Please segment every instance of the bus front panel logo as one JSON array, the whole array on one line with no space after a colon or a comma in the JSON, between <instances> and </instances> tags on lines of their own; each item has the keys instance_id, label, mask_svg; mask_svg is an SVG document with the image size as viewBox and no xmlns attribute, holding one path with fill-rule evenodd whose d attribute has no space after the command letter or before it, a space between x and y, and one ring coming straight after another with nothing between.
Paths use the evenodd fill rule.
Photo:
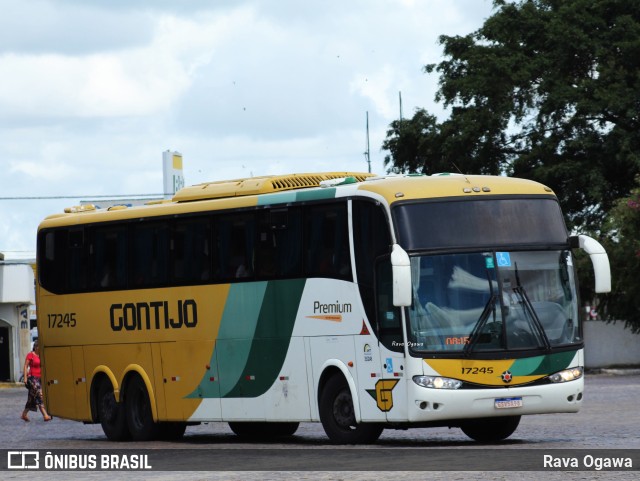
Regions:
<instances>
[{"instance_id":1,"label":"bus front panel logo","mask_svg":"<svg viewBox=\"0 0 640 481\"><path fill-rule=\"evenodd\" d=\"M375 390L366 390L376 401L377 407L383 412L389 412L393 407L393 398L392 391L399 381L396 379L380 379L375 386Z\"/></svg>"}]
</instances>

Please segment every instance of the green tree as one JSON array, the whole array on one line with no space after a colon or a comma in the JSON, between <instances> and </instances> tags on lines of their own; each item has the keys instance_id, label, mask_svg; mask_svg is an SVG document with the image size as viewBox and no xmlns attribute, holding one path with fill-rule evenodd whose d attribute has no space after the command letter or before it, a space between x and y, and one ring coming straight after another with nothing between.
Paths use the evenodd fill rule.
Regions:
<instances>
[{"instance_id":1,"label":"green tree","mask_svg":"<svg viewBox=\"0 0 640 481\"><path fill-rule=\"evenodd\" d=\"M637 177L637 186L628 196L619 200L611 211L605 224L605 229L608 233L604 243L610 259L612 271L615 275L611 293L604 296L600 308L606 315L609 320L622 319L626 321L626 325L636 332L640 332L640 298L639 294L640 282L639 276L640 270L640 177Z\"/></svg>"},{"instance_id":2,"label":"green tree","mask_svg":"<svg viewBox=\"0 0 640 481\"><path fill-rule=\"evenodd\" d=\"M640 170L640 2L625 0L523 0L516 2L495 0L493 14L480 29L465 36L441 36L440 41L444 51L444 61L424 67L427 73L437 72L440 76L436 99L449 109L449 117L441 122L424 110L418 110L412 118L392 123L382 147L389 152L384 161L390 171L431 173L459 169L466 173L505 174L537 180L553 188L563 205L569 228L578 232L600 233L604 219L617 200L631 192L635 176Z\"/></svg>"}]
</instances>

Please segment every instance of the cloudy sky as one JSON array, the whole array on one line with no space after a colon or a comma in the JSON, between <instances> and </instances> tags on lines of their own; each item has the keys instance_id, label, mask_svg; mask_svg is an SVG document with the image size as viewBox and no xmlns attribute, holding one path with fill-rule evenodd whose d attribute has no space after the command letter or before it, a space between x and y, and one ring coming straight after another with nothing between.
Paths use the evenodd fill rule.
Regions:
<instances>
[{"instance_id":1,"label":"cloudy sky","mask_svg":"<svg viewBox=\"0 0 640 481\"><path fill-rule=\"evenodd\" d=\"M57 198L162 193L162 152L169 149L183 153L185 184L259 175L324 171L366 171L366 112L369 116L372 171L384 174L382 143L389 124L399 116L399 91L402 95L403 115L409 117L419 106L439 115L443 111L433 103L438 77L423 73L423 65L441 60L440 35L464 35L477 29L491 13L491 0L0 0L0 161L2 179L0 195L0 250L9 258L34 256L37 225L44 216L78 204L81 199Z\"/></svg>"}]
</instances>

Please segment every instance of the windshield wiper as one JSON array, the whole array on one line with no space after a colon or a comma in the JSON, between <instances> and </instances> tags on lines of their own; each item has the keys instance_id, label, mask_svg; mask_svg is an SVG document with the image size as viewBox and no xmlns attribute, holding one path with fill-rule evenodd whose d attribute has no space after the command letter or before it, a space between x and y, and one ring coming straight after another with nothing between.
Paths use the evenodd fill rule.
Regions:
<instances>
[{"instance_id":1,"label":"windshield wiper","mask_svg":"<svg viewBox=\"0 0 640 481\"><path fill-rule=\"evenodd\" d=\"M463 349L464 354L468 357L479 340L483 329L489 317L490 313L494 312L494 321L495 319L495 304L497 300L497 296L494 291L493 284L489 271L487 269L487 278L489 285L490 297L485 306L469 337L468 342Z\"/></svg>"},{"instance_id":2,"label":"windshield wiper","mask_svg":"<svg viewBox=\"0 0 640 481\"><path fill-rule=\"evenodd\" d=\"M532 304L524 287L520 281L517 263L515 265L515 272L517 287L513 288L513 290L521 299L524 311L529 313L535 328L543 342L544 346L547 351L551 351L551 344Z\"/></svg>"},{"instance_id":3,"label":"windshield wiper","mask_svg":"<svg viewBox=\"0 0 640 481\"><path fill-rule=\"evenodd\" d=\"M464 345L463 352L467 358L473 350L479 339L483 329L486 324L490 314L495 311L495 304L497 300L497 294L492 293L469 337L469 341Z\"/></svg>"}]
</instances>

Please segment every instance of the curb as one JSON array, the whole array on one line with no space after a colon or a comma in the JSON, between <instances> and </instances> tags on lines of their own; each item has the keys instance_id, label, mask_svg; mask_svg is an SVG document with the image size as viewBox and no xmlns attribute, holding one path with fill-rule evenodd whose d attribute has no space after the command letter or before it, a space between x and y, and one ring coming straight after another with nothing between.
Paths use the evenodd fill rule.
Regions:
<instances>
[{"instance_id":1,"label":"curb","mask_svg":"<svg viewBox=\"0 0 640 481\"><path fill-rule=\"evenodd\" d=\"M590 369L587 369L586 374L596 375L622 376L640 375L640 368L594 368Z\"/></svg>"},{"instance_id":2,"label":"curb","mask_svg":"<svg viewBox=\"0 0 640 481\"><path fill-rule=\"evenodd\" d=\"M24 383L8 382L0 382L0 389L5 389L10 388L8 389L15 388L24 388Z\"/></svg>"}]
</instances>

